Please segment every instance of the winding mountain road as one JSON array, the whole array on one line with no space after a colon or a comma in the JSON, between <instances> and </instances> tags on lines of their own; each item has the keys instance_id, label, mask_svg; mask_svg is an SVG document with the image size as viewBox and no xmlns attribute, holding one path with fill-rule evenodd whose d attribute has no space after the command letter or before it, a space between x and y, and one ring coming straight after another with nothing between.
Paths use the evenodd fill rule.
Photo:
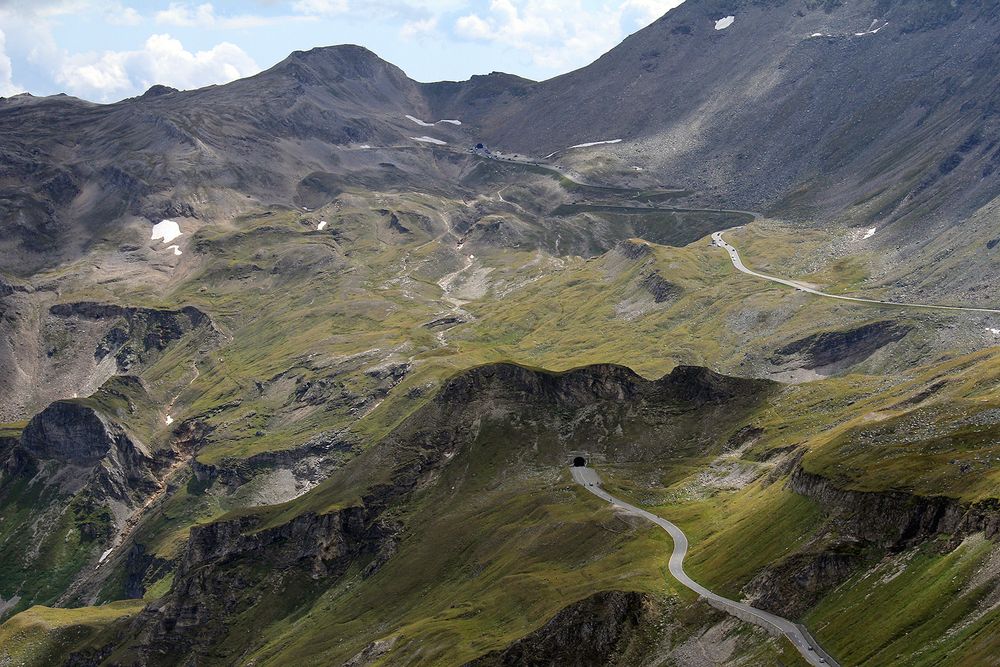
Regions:
<instances>
[{"instance_id":1,"label":"winding mountain road","mask_svg":"<svg viewBox=\"0 0 1000 667\"><path fill-rule=\"evenodd\" d=\"M723 239L722 230L711 234L715 245L727 251L735 268L744 273L765 280L792 287L811 294L823 297L847 301L899 307L986 313L1000 314L1000 309L995 309L928 304L899 302L838 295L823 292L796 281L776 277L754 271L744 265L736 248Z\"/></svg>"},{"instance_id":2,"label":"winding mountain road","mask_svg":"<svg viewBox=\"0 0 1000 667\"><path fill-rule=\"evenodd\" d=\"M714 243L728 252L735 268L744 273L765 280L784 285L818 296L846 301L896 307L996 314L1000 314L1000 309L953 306L872 299L839 295L823 292L797 281L772 276L751 270L743 263L736 248L723 239L721 230L712 234ZM615 189L608 186L587 182L578 175L559 166L525 159L516 159L505 156L488 155L489 159L503 162L533 166L561 176L578 185L589 187ZM755 219L761 216L757 212L729 209L686 209L664 208L663 210L694 212L699 211L748 215Z\"/></svg>"},{"instance_id":3,"label":"winding mountain road","mask_svg":"<svg viewBox=\"0 0 1000 667\"><path fill-rule=\"evenodd\" d=\"M838 663L820 647L804 626L746 604L726 598L712 592L689 577L682 567L688 550L688 541L685 534L676 525L665 519L627 503L607 493L601 486L601 481L594 468L574 466L570 468L573 479L594 495L630 513L644 518L663 528L670 535L673 542L673 550L669 562L669 571L681 584L695 592L711 604L743 620L777 632L788 638L808 663L817 667L831 666L839 667Z\"/></svg>"}]
</instances>

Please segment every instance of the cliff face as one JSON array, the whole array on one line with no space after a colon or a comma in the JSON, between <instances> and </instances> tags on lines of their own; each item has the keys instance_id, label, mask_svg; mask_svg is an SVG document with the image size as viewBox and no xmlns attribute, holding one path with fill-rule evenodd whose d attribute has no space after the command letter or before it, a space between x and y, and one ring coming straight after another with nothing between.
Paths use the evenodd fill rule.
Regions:
<instances>
[{"instance_id":1,"label":"cliff face","mask_svg":"<svg viewBox=\"0 0 1000 667\"><path fill-rule=\"evenodd\" d=\"M896 552L944 537L940 548L950 550L958 546L964 538L974 533L982 533L990 540L1000 535L1000 501L993 499L973 504L965 504L951 498L919 496L901 492L864 492L841 489L831 480L797 467L788 480L788 489L815 501L828 517L820 527L813 544L766 569L746 585L744 591L754 604L777 613L793 616L801 615L827 593L867 564L877 560L884 554Z\"/></svg>"},{"instance_id":2,"label":"cliff face","mask_svg":"<svg viewBox=\"0 0 1000 667\"><path fill-rule=\"evenodd\" d=\"M596 443L596 430L625 442L629 418L639 419L656 442L675 442L664 434L685 432L700 419L710 419L713 429L729 429L769 390L773 383L729 378L696 368L681 367L658 381L646 380L624 367L603 364L557 374L510 364L495 364L460 373L444 384L436 397L397 427L386 439L366 449L313 490L289 504L259 510L193 528L183 557L176 567L172 589L134 620L118 641L127 644L140 663L162 654L198 659L229 645L229 624L262 614L290 614L312 597L334 586L349 567L357 567L364 580L395 555L400 522L415 495L442 493L441 482L474 464L491 468L494 457L532 458L546 467L563 464L565 451L581 442ZM643 596L608 592L562 612L533 639L507 653L499 664L514 664L533 655L540 661L556 655L578 655L580 664L595 664L637 625ZM529 433L560 443L556 449L509 446ZM444 493L452 493L460 482L448 480ZM277 591L298 590L295 600Z\"/></svg>"},{"instance_id":3,"label":"cliff face","mask_svg":"<svg viewBox=\"0 0 1000 667\"><path fill-rule=\"evenodd\" d=\"M906 337L913 328L893 321L880 321L849 330L826 332L811 335L788 344L776 350L772 359L772 364L779 365L790 364L809 370L819 369L828 372L854 365L863 361L885 347Z\"/></svg>"},{"instance_id":4,"label":"cliff face","mask_svg":"<svg viewBox=\"0 0 1000 667\"><path fill-rule=\"evenodd\" d=\"M72 401L59 401L51 405L29 422L22 435L19 444L23 460L34 460L38 468L48 468L51 461L61 468L49 479L60 482L68 480L67 467L76 470L76 480L89 488L91 493L106 499L131 502L139 495L150 492L157 485L155 472L156 462L146 447L127 433L123 427L100 414L94 408Z\"/></svg>"},{"instance_id":5,"label":"cliff face","mask_svg":"<svg viewBox=\"0 0 1000 667\"><path fill-rule=\"evenodd\" d=\"M719 403L764 393L778 385L767 381L737 378L721 375L702 367L679 366L667 375L655 381L646 380L627 367L608 364L600 364L558 373L532 369L514 364L500 363L475 368L456 376L446 383L435 400L439 403L494 399L508 403L526 402L555 405L564 409L581 409L602 401L611 401L701 404Z\"/></svg>"},{"instance_id":6,"label":"cliff face","mask_svg":"<svg viewBox=\"0 0 1000 667\"><path fill-rule=\"evenodd\" d=\"M17 439L0 450L0 512L15 521L5 529L5 538L0 544L0 559L6 564L0 582L0 598L18 596L20 608L31 604L90 600L91 591L83 582L109 571L96 569L100 554L115 545L134 520L136 512L163 488L159 475L168 461L155 457L141 440L100 406L101 400L81 400L57 401L30 420ZM119 402L123 411L140 408L130 401L142 401L142 386L136 378L121 377L101 394L103 400Z\"/></svg>"},{"instance_id":7,"label":"cliff face","mask_svg":"<svg viewBox=\"0 0 1000 667\"><path fill-rule=\"evenodd\" d=\"M308 597L309 580L323 580L338 577L358 558L375 556L393 536L392 525L375 520L373 513L362 507L350 507L324 514L307 513L274 527L262 527L260 517L246 516L193 528L185 553L175 573L175 583L169 595L149 606L135 621L133 627L139 638L138 653L146 657L163 653L176 656L195 654L224 635L230 615L262 603L287 604L276 600L269 583L278 588L295 587Z\"/></svg>"},{"instance_id":8,"label":"cliff face","mask_svg":"<svg viewBox=\"0 0 1000 667\"><path fill-rule=\"evenodd\" d=\"M993 499L974 504L964 504L952 498L918 496L900 492L866 492L846 490L837 487L831 480L798 468L789 479L789 488L797 493L812 498L827 510L840 530L856 538L886 549L899 549L941 535L950 535L954 544L971 533L982 532L991 539L1000 534L1000 501Z\"/></svg>"},{"instance_id":9,"label":"cliff face","mask_svg":"<svg viewBox=\"0 0 1000 667\"><path fill-rule=\"evenodd\" d=\"M20 443L29 453L37 458L84 466L93 465L108 456L128 451L129 458L143 455L138 450L119 426L110 423L92 408L73 401L59 401L52 404L29 422L21 437Z\"/></svg>"},{"instance_id":10,"label":"cliff face","mask_svg":"<svg viewBox=\"0 0 1000 667\"><path fill-rule=\"evenodd\" d=\"M650 604L648 596L637 592L609 591L595 594L561 610L542 627L510 645L506 649L489 653L465 664L464 667L541 667L552 665L571 667L597 667L609 664L610 660L647 616Z\"/></svg>"},{"instance_id":11,"label":"cliff face","mask_svg":"<svg viewBox=\"0 0 1000 667\"><path fill-rule=\"evenodd\" d=\"M115 374L136 374L153 362L170 346L189 334L197 332L207 338L215 333L211 319L197 308L161 309L122 306L88 301L49 305L51 296L40 292L26 294L15 292L7 296L0 296L0 311L5 315L0 320L0 393L7 399L0 402L0 421L16 421L29 418L54 401L73 396L90 396Z\"/></svg>"}]
</instances>

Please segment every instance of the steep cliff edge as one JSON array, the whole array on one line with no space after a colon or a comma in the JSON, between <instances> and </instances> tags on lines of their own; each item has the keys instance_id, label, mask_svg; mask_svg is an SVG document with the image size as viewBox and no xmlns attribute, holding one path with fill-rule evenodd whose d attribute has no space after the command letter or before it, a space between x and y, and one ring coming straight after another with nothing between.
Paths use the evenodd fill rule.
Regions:
<instances>
[{"instance_id":1,"label":"steep cliff edge","mask_svg":"<svg viewBox=\"0 0 1000 667\"><path fill-rule=\"evenodd\" d=\"M628 641L647 615L652 602L650 596L634 592L608 591L594 594L561 610L542 627L503 650L493 652L467 663L462 667L508 667L558 665L569 667L596 667L611 664L611 659Z\"/></svg>"},{"instance_id":2,"label":"steep cliff edge","mask_svg":"<svg viewBox=\"0 0 1000 667\"><path fill-rule=\"evenodd\" d=\"M299 613L330 591L344 591L346 572L356 573L350 583L362 592L390 565L397 571L429 566L395 562L415 555L401 556L401 537L418 543L431 538L415 528L476 506L512 482L532 489L539 471L558 474L570 453L586 446L597 456L611 458L676 456L726 440L712 435L734 432L745 425L746 415L768 395L774 383L725 377L700 368L683 367L656 381L646 380L623 366L599 365L558 373L501 363L470 369L446 381L434 398L378 443L371 446L306 495L281 505L241 511L206 525L193 527L168 593L126 624L108 632L106 641L123 659L151 665L160 656L238 656L251 648L237 648L233 626L270 622ZM594 651L603 652L636 624L642 596L625 594L561 616L546 642L583 631L577 622L600 607L607 613L594 637ZM484 516L469 520L453 519L468 535L489 535ZM387 629L379 625L344 643L344 650L367 635L376 641ZM625 447L637 433L656 448ZM575 500L566 499L575 511L590 513ZM394 650L413 651L413 643ZM502 509L505 500L487 504ZM526 517L511 517L515 526ZM697 431L699 438L681 438Z\"/></svg>"},{"instance_id":3,"label":"steep cliff edge","mask_svg":"<svg viewBox=\"0 0 1000 667\"><path fill-rule=\"evenodd\" d=\"M136 375L160 358L167 349L189 334L204 335L206 342L219 335L208 315L192 305L177 309L149 308L87 301L50 304L51 295L40 292L16 293L0 298L0 309L5 315L0 321L0 392L0 421L11 421L28 418L54 401L75 396L89 396L115 375Z\"/></svg>"},{"instance_id":4,"label":"steep cliff edge","mask_svg":"<svg viewBox=\"0 0 1000 667\"><path fill-rule=\"evenodd\" d=\"M804 547L769 566L746 585L743 591L754 604L771 611L796 617L802 615L828 593L852 576L891 555L931 544L938 553L950 553L972 534L982 534L986 539L995 541L1000 533L1000 500L994 498L972 503L942 496L930 497L897 491L873 492L846 490L832 480L796 466L787 482L787 488L816 502L824 514L824 520Z\"/></svg>"},{"instance_id":5,"label":"steep cliff edge","mask_svg":"<svg viewBox=\"0 0 1000 667\"><path fill-rule=\"evenodd\" d=\"M9 564L0 577L0 597L18 599L18 609L33 603L50 603L58 598L68 601L74 596L72 583L80 573L93 567L134 515L161 486L160 474L172 455L154 452L106 408L118 404L125 415L147 410L144 389L138 379L125 376L110 383L93 398L55 402L29 421L16 441L7 449L0 471L0 505L5 515L0 552L4 562Z\"/></svg>"}]
</instances>

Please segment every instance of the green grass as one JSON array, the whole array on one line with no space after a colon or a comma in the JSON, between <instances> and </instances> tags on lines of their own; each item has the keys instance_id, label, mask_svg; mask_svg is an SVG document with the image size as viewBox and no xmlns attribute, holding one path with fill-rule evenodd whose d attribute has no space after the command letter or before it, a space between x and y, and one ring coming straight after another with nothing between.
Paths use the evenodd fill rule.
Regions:
<instances>
[{"instance_id":1,"label":"green grass","mask_svg":"<svg viewBox=\"0 0 1000 667\"><path fill-rule=\"evenodd\" d=\"M480 263L492 269L485 293L463 306L471 321L448 330L443 343L423 324L448 312L436 280L463 265L440 211L464 209L465 203L432 194L352 192L341 204L309 215L287 210L206 226L194 234L185 269L168 283L102 284L80 264L45 277L79 277L64 296L160 306L196 305L210 314L229 337L188 336L141 372L145 391L115 381L90 400L154 447L169 446L171 434L159 414L175 395L174 419L198 419L211 430L197 457L203 463L225 467L265 452L294 449L316 434L344 429L361 452L363 475L336 477L300 499L264 509L247 509L245 498L182 480L173 494L137 529L136 538L158 557L178 558L193 524L254 514L256 531L278 526L305 512L328 513L357 502L366 484L386 480L393 462L371 451L374 444L425 407L445 378L464 369L504 359L557 371L594 363L620 363L654 379L680 364L697 364L738 375L766 374L772 350L800 336L901 316L897 310L833 303L736 273L724 254L700 241L687 247L651 246L649 256L630 261L616 251L591 258L550 259L530 245L553 230L505 207L486 212L527 228L523 248L475 248ZM240 622L261 632L260 663L305 659L313 646L344 660L378 636L400 635L391 664L434 664L454 645L456 661L496 648L538 626L560 607L602 587L674 593L662 569L667 546L663 532L623 523L587 495L550 475L559 446L526 438L499 449L495 432L490 450L468 464L478 474L442 478L438 491L392 517L407 521L400 553L376 575L362 582L357 570L328 591L298 581L309 608L288 611L289 600L277 601L266 623L247 615ZM995 453L996 429L963 424L962 420L994 406L999 353L961 354L928 343L934 328L956 322L952 315L930 313L912 321L916 332L895 348L892 368L786 388L723 429L698 431L693 421L665 444L642 441L646 459L609 468L609 485L682 525L693 541L688 565L695 578L732 596L762 568L799 549L821 520L819 509L781 486L756 483L738 492L687 494L692 476L706 467L735 427L753 423L766 434L743 458L753 464L788 446L804 449L806 468L861 490L900 489L974 499L996 497ZM822 230L803 232L764 221L730 234L751 267L845 291L865 288L869 276L864 258L838 262L812 272L806 259L830 240ZM615 217L635 201L673 198L676 192L571 187L548 202L551 174L535 170L513 197L527 208L589 194L622 200L592 206L559 228L600 249L610 242L592 216L607 216L647 237L660 224L693 239L722 223L718 215L672 216L643 225L635 217L668 216L663 212ZM42 576L8 569L0 593L9 598L25 576L39 600L50 600L92 554L66 515L42 546ZM4 541L48 499L15 484L4 495ZM413 364L402 383L359 409L352 401L378 389L368 371L386 359ZM682 289L676 301L655 304L641 282L653 270ZM407 238L390 233L380 209L430 221ZM321 379L333 386L329 398L311 405L294 399L298 386ZM943 376L949 385L917 409L904 404ZM932 421L937 430L926 437L911 437L908 420ZM485 185L505 182L502 173L475 174ZM633 431L612 444L633 447L643 434ZM171 581L150 582L149 596L164 595ZM313 216L330 220L330 233L315 233ZM0 437L15 437L24 424L0 426ZM986 649L982 634L969 637L969 651ZM916 626L930 613L930 603L913 611ZM525 462L529 445L542 447L536 460ZM3 562L18 562L19 550L12 545ZM926 594L940 602L948 593L942 589ZM936 364L911 370L913 359ZM872 647L846 647L852 656ZM387 613L384 600L399 601Z\"/></svg>"},{"instance_id":2,"label":"green grass","mask_svg":"<svg viewBox=\"0 0 1000 667\"><path fill-rule=\"evenodd\" d=\"M16 422L12 423L0 424L0 439L16 439L20 437L21 433L28 423L26 419L25 421Z\"/></svg>"},{"instance_id":3,"label":"green grass","mask_svg":"<svg viewBox=\"0 0 1000 667\"><path fill-rule=\"evenodd\" d=\"M937 545L931 544L897 555L850 579L823 600L809 615L808 620L818 639L831 648L844 664L864 664L920 666L945 664L958 666L988 664L980 661L1000 646L994 632L986 629L996 625L997 610L986 613L976 611L994 590L988 579L975 583L977 570L986 566L995 546L980 535L966 539L955 551L942 555Z\"/></svg>"},{"instance_id":4,"label":"green grass","mask_svg":"<svg viewBox=\"0 0 1000 667\"><path fill-rule=\"evenodd\" d=\"M113 622L138 613L143 607L144 602L129 600L101 606L72 609L63 609L35 606L17 615L0 625L0 662L14 665L45 665L60 664L69 653L87 648L90 641Z\"/></svg>"}]
</instances>

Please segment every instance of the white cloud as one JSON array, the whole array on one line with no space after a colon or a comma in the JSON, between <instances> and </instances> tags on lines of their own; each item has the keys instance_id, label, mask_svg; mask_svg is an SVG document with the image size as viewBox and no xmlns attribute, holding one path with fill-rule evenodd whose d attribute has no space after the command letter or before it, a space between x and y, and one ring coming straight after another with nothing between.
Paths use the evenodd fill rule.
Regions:
<instances>
[{"instance_id":1,"label":"white cloud","mask_svg":"<svg viewBox=\"0 0 1000 667\"><path fill-rule=\"evenodd\" d=\"M469 0L295 0L291 6L297 13L319 17L348 15L388 21L397 20L412 22L434 19L439 21L445 13L468 9Z\"/></svg>"},{"instance_id":2,"label":"white cloud","mask_svg":"<svg viewBox=\"0 0 1000 667\"><path fill-rule=\"evenodd\" d=\"M590 8L580 0L491 0L487 11L467 14L456 19L454 27L457 36L468 40L489 42L511 47L527 53L535 65L554 71L587 62L608 50L636 28L648 24L669 10L681 4L684 0L625 0Z\"/></svg>"},{"instance_id":3,"label":"white cloud","mask_svg":"<svg viewBox=\"0 0 1000 667\"><path fill-rule=\"evenodd\" d=\"M294 11L304 14L326 16L338 14L342 14L348 12L351 8L347 0L296 0L292 5Z\"/></svg>"},{"instance_id":4,"label":"white cloud","mask_svg":"<svg viewBox=\"0 0 1000 667\"><path fill-rule=\"evenodd\" d=\"M156 23L185 27L207 26L215 22L214 6L210 3L206 3L195 6L191 4L181 3L170 3L167 9L158 11L155 16Z\"/></svg>"},{"instance_id":5,"label":"white cloud","mask_svg":"<svg viewBox=\"0 0 1000 667\"><path fill-rule=\"evenodd\" d=\"M223 42L206 51L188 52L179 41L164 33L148 37L141 50L78 54L66 56L55 74L56 80L74 94L104 101L140 92L156 83L187 89L218 83L224 83L259 72L259 68L249 55L234 44Z\"/></svg>"},{"instance_id":6,"label":"white cloud","mask_svg":"<svg viewBox=\"0 0 1000 667\"><path fill-rule=\"evenodd\" d=\"M155 21L159 24L202 29L243 29L269 26L288 21L300 21L308 18L301 16L288 16L284 15L268 16L250 14L228 15L217 14L212 3L202 3L198 4L181 2L173 2L164 10L158 11L155 16Z\"/></svg>"},{"instance_id":7,"label":"white cloud","mask_svg":"<svg viewBox=\"0 0 1000 667\"><path fill-rule=\"evenodd\" d=\"M405 39L411 39L436 32L438 25L438 18L433 16L427 19L406 21L400 29L400 36Z\"/></svg>"},{"instance_id":8,"label":"white cloud","mask_svg":"<svg viewBox=\"0 0 1000 667\"><path fill-rule=\"evenodd\" d=\"M143 17L135 8L122 5L120 2L114 2L109 4L104 13L108 23L118 26L135 26L143 22Z\"/></svg>"},{"instance_id":9,"label":"white cloud","mask_svg":"<svg viewBox=\"0 0 1000 667\"><path fill-rule=\"evenodd\" d=\"M460 36L475 40L482 40L487 41L495 37L494 28L485 20L475 14L471 14L458 18L455 25L456 31Z\"/></svg>"},{"instance_id":10,"label":"white cloud","mask_svg":"<svg viewBox=\"0 0 1000 667\"><path fill-rule=\"evenodd\" d=\"M643 27L658 19L670 10L682 4L684 0L625 0L620 7L623 17L631 19L634 27Z\"/></svg>"},{"instance_id":11,"label":"white cloud","mask_svg":"<svg viewBox=\"0 0 1000 667\"><path fill-rule=\"evenodd\" d=\"M13 74L11 59L6 55L6 37L4 32L0 29L0 96L4 97L13 95L23 91L12 82Z\"/></svg>"}]
</instances>

